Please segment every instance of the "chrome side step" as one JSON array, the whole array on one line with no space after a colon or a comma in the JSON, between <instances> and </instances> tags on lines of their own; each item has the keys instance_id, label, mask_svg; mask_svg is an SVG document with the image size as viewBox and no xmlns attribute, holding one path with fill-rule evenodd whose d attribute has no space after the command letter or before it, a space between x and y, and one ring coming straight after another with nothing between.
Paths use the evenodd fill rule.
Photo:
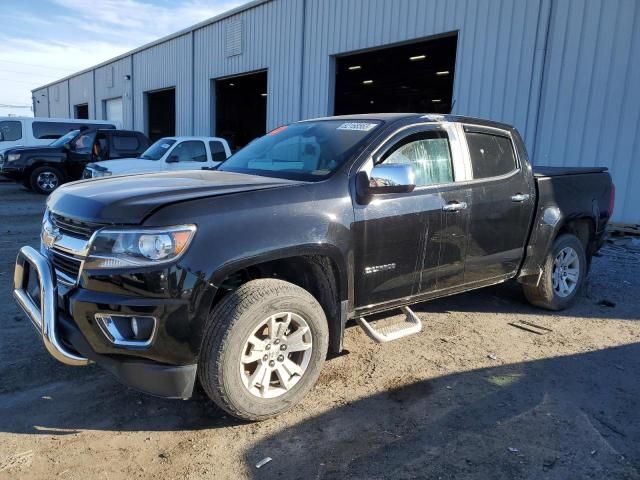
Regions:
<instances>
[{"instance_id":1,"label":"chrome side step","mask_svg":"<svg viewBox=\"0 0 640 480\"><path fill-rule=\"evenodd\" d=\"M399 339L414 334L419 333L422 329L422 323L419 318L408 306L400 307L406 317L403 321L385 325L376 328L373 323L367 322L363 317L357 318L357 322L364 331L371 339L377 343L384 343ZM376 323L384 321L383 319L375 322Z\"/></svg>"}]
</instances>

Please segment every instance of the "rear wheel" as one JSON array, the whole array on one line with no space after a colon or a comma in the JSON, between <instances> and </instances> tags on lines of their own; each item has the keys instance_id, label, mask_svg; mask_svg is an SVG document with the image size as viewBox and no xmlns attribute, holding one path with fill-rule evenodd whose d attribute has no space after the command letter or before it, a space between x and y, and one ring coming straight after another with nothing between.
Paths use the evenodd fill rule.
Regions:
<instances>
[{"instance_id":1,"label":"rear wheel","mask_svg":"<svg viewBox=\"0 0 640 480\"><path fill-rule=\"evenodd\" d=\"M62 173L57 168L49 166L43 166L34 169L30 176L30 184L32 189L37 192L43 194L48 194L50 193L63 183L64 179Z\"/></svg>"},{"instance_id":2,"label":"rear wheel","mask_svg":"<svg viewBox=\"0 0 640 480\"><path fill-rule=\"evenodd\" d=\"M552 310L561 310L573 304L583 284L587 271L586 256L582 242L575 236L571 234L563 234L556 239L550 252L547 257L539 284L537 286L523 285L525 295L530 303L536 306Z\"/></svg>"},{"instance_id":3,"label":"rear wheel","mask_svg":"<svg viewBox=\"0 0 640 480\"><path fill-rule=\"evenodd\" d=\"M277 415L298 403L316 382L325 359L328 346L328 331L326 318L320 305L311 294L296 285L276 279L262 279L248 282L224 298L212 311L205 333L198 371L200 382L210 398L220 407L236 417L247 420L261 420Z\"/></svg>"}]
</instances>

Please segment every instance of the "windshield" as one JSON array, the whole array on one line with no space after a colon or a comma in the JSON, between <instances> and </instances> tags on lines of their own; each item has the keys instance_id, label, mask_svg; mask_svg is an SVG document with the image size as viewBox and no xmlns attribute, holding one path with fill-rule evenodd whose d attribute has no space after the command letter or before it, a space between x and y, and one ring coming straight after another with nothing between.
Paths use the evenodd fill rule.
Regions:
<instances>
[{"instance_id":1,"label":"windshield","mask_svg":"<svg viewBox=\"0 0 640 480\"><path fill-rule=\"evenodd\" d=\"M80 131L81 130L73 130L68 132L68 133L49 144L50 146L57 147L61 147L77 136Z\"/></svg>"},{"instance_id":2,"label":"windshield","mask_svg":"<svg viewBox=\"0 0 640 480\"><path fill-rule=\"evenodd\" d=\"M162 138L158 140L147 149L142 154L139 158L143 159L152 160L159 160L169 149L177 140L172 139Z\"/></svg>"},{"instance_id":3,"label":"windshield","mask_svg":"<svg viewBox=\"0 0 640 480\"><path fill-rule=\"evenodd\" d=\"M337 120L324 120L322 121L302 122L278 128L254 141L236 153L219 166L217 170L307 181L318 181L328 177L345 162L376 129L382 122L374 120L357 120L353 121Z\"/></svg>"}]
</instances>

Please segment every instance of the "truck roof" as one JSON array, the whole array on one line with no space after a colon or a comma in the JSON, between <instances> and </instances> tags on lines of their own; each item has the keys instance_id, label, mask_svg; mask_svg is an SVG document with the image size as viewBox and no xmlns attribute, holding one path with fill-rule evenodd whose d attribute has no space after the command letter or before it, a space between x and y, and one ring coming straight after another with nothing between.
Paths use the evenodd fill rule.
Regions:
<instances>
[{"instance_id":1,"label":"truck roof","mask_svg":"<svg viewBox=\"0 0 640 480\"><path fill-rule=\"evenodd\" d=\"M513 128L512 126L504 123L478 118L448 114L430 113L372 113L370 114L358 114L324 117L306 120L304 121L333 120L358 121L359 120L379 120L391 123L398 121L418 121L422 119L429 121L436 121L466 123L481 126L492 127L509 130Z\"/></svg>"},{"instance_id":2,"label":"truck roof","mask_svg":"<svg viewBox=\"0 0 640 480\"><path fill-rule=\"evenodd\" d=\"M213 141L220 141L225 142L227 141L223 138L219 137L203 136L165 136L167 137L162 137L162 139L170 139L178 141L192 140Z\"/></svg>"}]
</instances>

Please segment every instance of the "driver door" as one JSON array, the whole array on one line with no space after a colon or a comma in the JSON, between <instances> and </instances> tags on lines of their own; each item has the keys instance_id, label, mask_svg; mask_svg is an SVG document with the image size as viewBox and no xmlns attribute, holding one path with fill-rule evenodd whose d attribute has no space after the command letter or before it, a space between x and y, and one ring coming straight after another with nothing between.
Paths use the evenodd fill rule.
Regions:
<instances>
[{"instance_id":1,"label":"driver door","mask_svg":"<svg viewBox=\"0 0 640 480\"><path fill-rule=\"evenodd\" d=\"M465 244L466 226L466 212L445 216L444 206L466 192L452 193L455 172L454 165L462 162L459 151L451 148L449 138L456 133L453 126L423 125L404 130L396 134L380 148L361 170L371 170L374 164L391 163L411 164L416 174L416 188L408 193L375 195L367 204L354 204L355 221L353 228L355 251L355 307L363 309L413 296L437 289L439 267L445 263L450 265L449 278L463 275L464 250L457 246ZM455 246L451 247L452 233L455 233Z\"/></svg>"},{"instance_id":2,"label":"driver door","mask_svg":"<svg viewBox=\"0 0 640 480\"><path fill-rule=\"evenodd\" d=\"M93 160L93 150L97 132L96 130L85 130L78 135L70 144L67 154L67 180L73 180L81 178L86 165Z\"/></svg>"}]
</instances>

